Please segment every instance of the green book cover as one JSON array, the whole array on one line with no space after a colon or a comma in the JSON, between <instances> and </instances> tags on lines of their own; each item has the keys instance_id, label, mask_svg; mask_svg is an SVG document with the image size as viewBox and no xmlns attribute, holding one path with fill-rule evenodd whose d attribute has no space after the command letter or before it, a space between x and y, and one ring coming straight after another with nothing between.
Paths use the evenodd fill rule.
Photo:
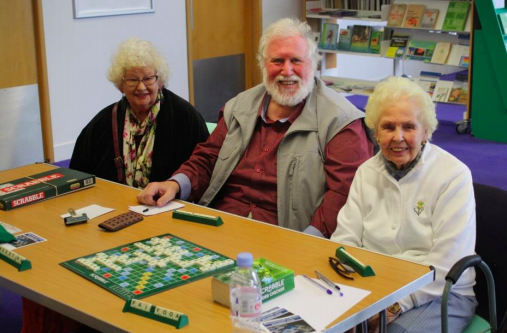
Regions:
<instances>
[{"instance_id":1,"label":"green book cover","mask_svg":"<svg viewBox=\"0 0 507 333\"><path fill-rule=\"evenodd\" d=\"M369 48L371 33L371 27L369 26L354 25L352 30L351 39L351 45L350 50L354 52L369 52Z\"/></svg>"},{"instance_id":2,"label":"green book cover","mask_svg":"<svg viewBox=\"0 0 507 333\"><path fill-rule=\"evenodd\" d=\"M338 31L339 27L338 24L328 23L324 23L321 37L320 42L320 46L321 48L334 50L337 49Z\"/></svg>"},{"instance_id":3,"label":"green book cover","mask_svg":"<svg viewBox=\"0 0 507 333\"><path fill-rule=\"evenodd\" d=\"M468 14L470 9L470 2L450 2L447 10L443 25L441 30L452 31L463 31L465 27L468 18Z\"/></svg>"},{"instance_id":4,"label":"green book cover","mask_svg":"<svg viewBox=\"0 0 507 333\"><path fill-rule=\"evenodd\" d=\"M339 33L338 48L340 50L350 50L351 40L351 30L347 28L348 29L341 29Z\"/></svg>"},{"instance_id":5,"label":"green book cover","mask_svg":"<svg viewBox=\"0 0 507 333\"><path fill-rule=\"evenodd\" d=\"M383 39L384 33L383 27L372 27L371 37L370 42L370 52L375 54L379 54L381 49L381 43Z\"/></svg>"},{"instance_id":6,"label":"green book cover","mask_svg":"<svg viewBox=\"0 0 507 333\"><path fill-rule=\"evenodd\" d=\"M435 48L437 42L423 41L411 40L409 44L406 56L407 59L417 60L426 62L430 62L432 58Z\"/></svg>"}]
</instances>

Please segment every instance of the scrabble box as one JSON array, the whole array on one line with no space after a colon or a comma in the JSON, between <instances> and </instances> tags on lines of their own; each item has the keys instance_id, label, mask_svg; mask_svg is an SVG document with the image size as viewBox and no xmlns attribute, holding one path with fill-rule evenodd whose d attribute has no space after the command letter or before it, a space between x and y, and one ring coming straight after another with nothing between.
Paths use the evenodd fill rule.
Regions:
<instances>
[{"instance_id":1,"label":"scrabble box","mask_svg":"<svg viewBox=\"0 0 507 333\"><path fill-rule=\"evenodd\" d=\"M257 273L261 281L262 293L262 302L264 303L272 299L288 292L294 288L294 272L287 268L283 267L264 258L260 258L254 261L253 266ZM215 275L212 279L212 296L213 300L219 303L230 307L230 292L229 285L232 272Z\"/></svg>"},{"instance_id":2,"label":"scrabble box","mask_svg":"<svg viewBox=\"0 0 507 333\"><path fill-rule=\"evenodd\" d=\"M90 187L95 185L95 176L75 170L64 168L59 168L25 177L0 184L0 209L6 211L44 200L54 197Z\"/></svg>"}]
</instances>

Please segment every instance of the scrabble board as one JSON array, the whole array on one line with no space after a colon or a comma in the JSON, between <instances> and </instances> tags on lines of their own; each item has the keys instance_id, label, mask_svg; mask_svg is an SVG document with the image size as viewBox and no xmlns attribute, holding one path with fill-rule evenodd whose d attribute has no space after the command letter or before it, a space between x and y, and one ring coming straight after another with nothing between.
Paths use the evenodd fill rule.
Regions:
<instances>
[{"instance_id":1,"label":"scrabble board","mask_svg":"<svg viewBox=\"0 0 507 333\"><path fill-rule=\"evenodd\" d=\"M60 263L65 267L122 298L126 300L143 298L188 283L213 275L231 270L235 267L235 261L213 251L170 234L165 234L136 242Z\"/></svg>"}]
</instances>

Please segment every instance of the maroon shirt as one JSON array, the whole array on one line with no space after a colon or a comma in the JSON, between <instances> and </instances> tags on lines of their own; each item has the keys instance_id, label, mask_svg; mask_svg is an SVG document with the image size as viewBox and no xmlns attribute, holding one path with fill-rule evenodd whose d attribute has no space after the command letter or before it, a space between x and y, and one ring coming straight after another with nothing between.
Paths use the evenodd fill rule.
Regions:
<instances>
[{"instance_id":1,"label":"maroon shirt","mask_svg":"<svg viewBox=\"0 0 507 333\"><path fill-rule=\"evenodd\" d=\"M277 210L277 175L276 171L277 157L277 150L280 143L290 126L302 112L305 103L301 104L285 122L279 121L274 122L266 116L266 122L262 118L262 105L259 109L255 131L243 156L211 205L214 208L242 216L247 216L251 212L254 219L278 225ZM336 228L337 214L346 201L353 178L358 167L365 161L373 155L373 144L367 137L360 119L352 122L332 138L326 146L324 165L328 189L321 204L317 209L310 224L321 232L325 236L329 238ZM208 187L211 175L219 152L228 130L223 117L207 141L197 145L191 158L174 173L183 173L188 177L191 183L190 201L198 201Z\"/></svg>"}]
</instances>

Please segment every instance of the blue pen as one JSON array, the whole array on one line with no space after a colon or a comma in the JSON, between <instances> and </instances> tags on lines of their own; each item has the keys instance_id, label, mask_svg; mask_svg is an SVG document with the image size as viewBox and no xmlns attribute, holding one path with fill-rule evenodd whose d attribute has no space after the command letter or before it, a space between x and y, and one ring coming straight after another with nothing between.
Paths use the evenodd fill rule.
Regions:
<instances>
[{"instance_id":1,"label":"blue pen","mask_svg":"<svg viewBox=\"0 0 507 333\"><path fill-rule=\"evenodd\" d=\"M302 276L308 280L310 282L327 293L327 294L331 295L334 293L329 289L328 289L315 281L307 276L303 274Z\"/></svg>"},{"instance_id":2,"label":"blue pen","mask_svg":"<svg viewBox=\"0 0 507 333\"><path fill-rule=\"evenodd\" d=\"M340 287L333 282L329 279L326 277L321 273L317 271L315 271L316 274L320 280L321 280L331 287L336 289L339 292L340 296L343 296L343 294L341 291Z\"/></svg>"}]
</instances>

